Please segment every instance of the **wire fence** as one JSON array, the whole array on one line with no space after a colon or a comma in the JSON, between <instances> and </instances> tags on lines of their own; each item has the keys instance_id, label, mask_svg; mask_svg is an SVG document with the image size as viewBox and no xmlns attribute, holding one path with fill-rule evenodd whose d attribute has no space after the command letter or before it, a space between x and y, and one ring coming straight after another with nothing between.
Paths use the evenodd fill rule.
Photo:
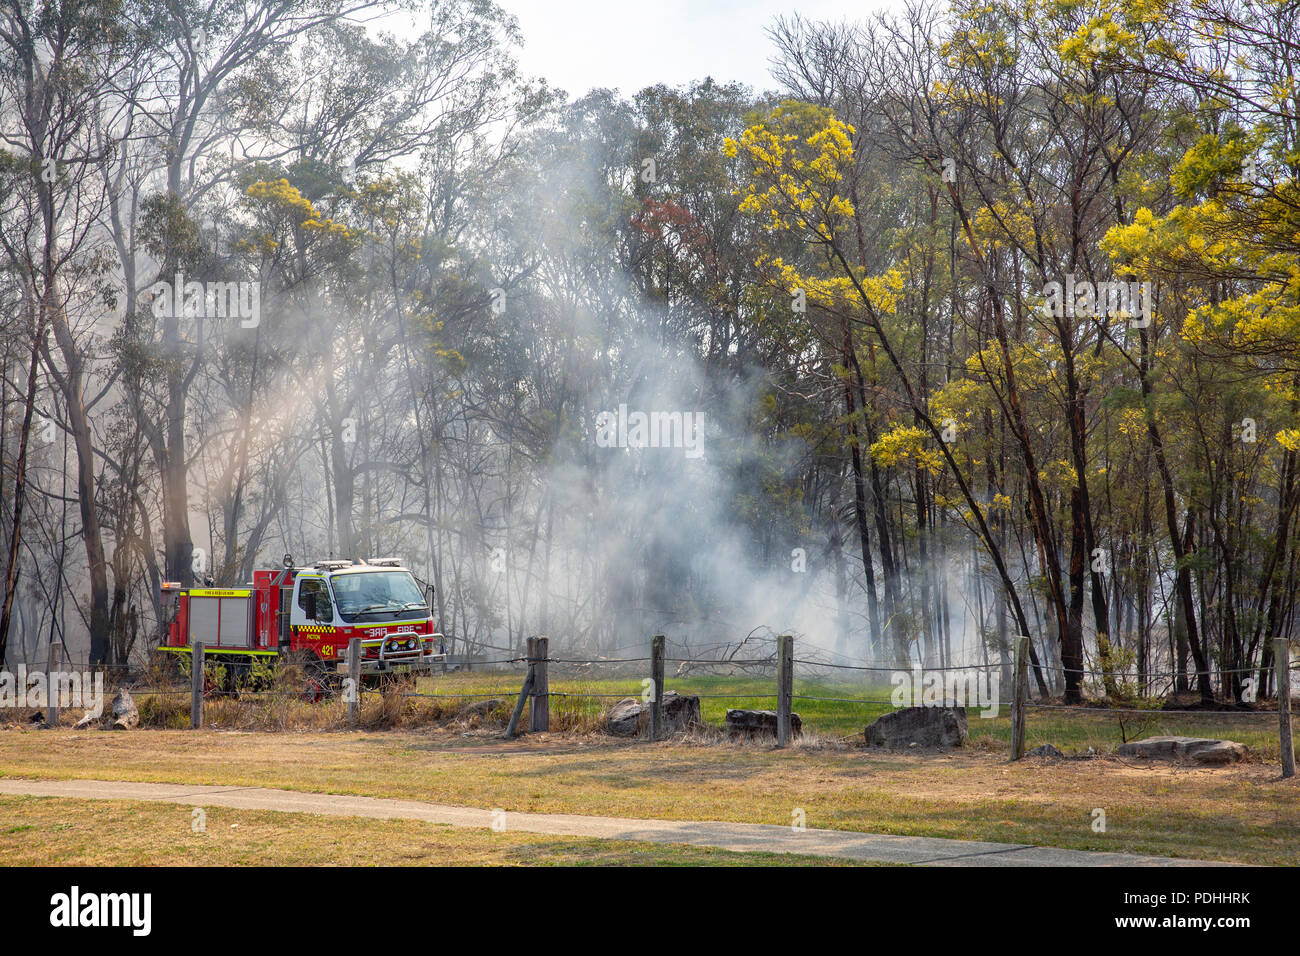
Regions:
<instances>
[{"instance_id":1,"label":"wire fence","mask_svg":"<svg viewBox=\"0 0 1300 956\"><path fill-rule=\"evenodd\" d=\"M925 675L979 672L1005 673L1012 665L995 662L932 666L911 662L904 664L842 664L796 657L792 663L813 671L833 671L854 674L883 674L910 679L918 672ZM556 657L536 658L521 655L488 660L473 660L472 667L489 666L547 664L584 667L645 663L653 663L653 657L593 658ZM663 657L664 662L695 668L777 668L776 657L742 658ZM1090 669L1058 669L1059 673L1078 673L1083 679L1103 683L1109 679L1140 676L1148 679L1186 677L1191 682L1197 677L1196 673L1157 672L1141 674L1137 672ZM795 695L801 699L856 703L889 704L892 700L880 698L822 697ZM238 695L244 698L301 696L299 692L241 690ZM1212 679L1235 673L1255 675L1272 668L1252 667L1213 670ZM147 687L152 695L190 695L189 688ZM555 696L623 697L628 695L554 691ZM482 697L482 694L422 694L411 692L404 695L411 697ZM731 694L712 694L716 698L753 698L761 695L745 692ZM1107 702L1099 698L1090 705L1072 705L1073 709L1093 710ZM518 677L516 673L504 671L485 675L509 680ZM632 676L612 673L602 678L610 680L636 680ZM460 671L452 664L443 673L462 676L473 671ZM385 693L380 687L363 687L361 693ZM1033 706L1067 707L1071 705L1031 702ZM35 665L28 665L29 674L41 672ZM1290 671L1300 670L1300 663L1292 663ZM1215 713L1232 713L1227 707ZM125 678L127 674L124 668L120 673Z\"/></svg>"},{"instance_id":2,"label":"wire fence","mask_svg":"<svg viewBox=\"0 0 1300 956\"><path fill-rule=\"evenodd\" d=\"M843 663L814 656L793 656L793 638L783 638L770 655L746 642L702 648L700 656L674 649L669 655L666 641L655 639L649 655L610 657L502 649L502 657L466 663L474 668L501 667L505 670L435 670L414 684L390 680L341 688L342 672L330 674L306 688L287 686L216 688L205 681L196 707L194 686L139 682L130 688L144 697L170 701L189 697L198 724L220 701L346 703L348 716L335 719L342 726L355 726L360 701L454 702L466 708L487 701L515 705L514 721L542 709L544 730L552 703L563 717L573 716L564 708L579 707L589 721L603 722L614 707L628 701L659 719L668 696L693 698L696 717L731 730L733 713L760 714L760 730L797 718L804 733L860 736L871 721L908 706L949 706L993 717L981 732L1004 739L1009 717L1014 755L1017 712L1023 737L1029 714L1037 714L1041 733L1070 733L1066 721L1114 719L1117 733L1127 740L1126 721L1172 722L1170 726L1250 726L1251 719L1279 721L1291 713L1280 708L1275 695L1260 693L1256 700L1212 701L1197 709L1171 693L1136 699L1131 690L1109 693L1115 683L1131 676L1143 680L1197 678L1196 672L1140 671L1085 667L1067 671L1046 661L1042 670L1056 673L1058 689L1066 673L1078 677L1083 699L1067 699L1059 693L1036 697L1028 661L1023 661L1023 687L1014 675L1009 698L1000 682L1015 667L1014 660L926 666L919 662L864 661ZM1282 668L1255 666L1213 670L1216 685L1228 675L1259 677L1265 689ZM1084 730L1081 739L1094 739L1099 732ZM948 691L962 691L968 696L949 698ZM1287 660L1285 674L1300 668ZM1262 742L1265 730L1249 730Z\"/></svg>"}]
</instances>

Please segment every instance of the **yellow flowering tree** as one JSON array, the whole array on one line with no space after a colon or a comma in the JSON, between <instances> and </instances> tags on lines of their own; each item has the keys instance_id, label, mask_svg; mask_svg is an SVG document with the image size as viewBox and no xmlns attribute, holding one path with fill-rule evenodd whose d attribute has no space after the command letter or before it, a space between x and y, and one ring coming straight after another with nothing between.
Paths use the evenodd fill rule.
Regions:
<instances>
[{"instance_id":1,"label":"yellow flowering tree","mask_svg":"<svg viewBox=\"0 0 1300 956\"><path fill-rule=\"evenodd\" d=\"M898 305L905 279L898 269L874 276L866 270L864 250L853 242L854 206L844 193L855 161L852 143L853 128L824 107L788 100L752 122L739 138L725 141L726 154L741 161L744 176L740 209L760 226L767 241L761 244L757 262L774 288L790 296L794 314L829 320L819 328L823 347L840 358L836 373L841 377L855 487L855 510L868 586L869 613L874 617L876 599L869 546L859 420L868 400L856 346L856 330L865 328L871 345L884 351L916 424L897 426L872 444L872 450L885 465L909 458L923 469L936 471L944 464L958 485L974 527L990 555L1010 601L1020 633L1028 633L1028 620L985 511L954 454L947 428L927 404L900 355L896 333L885 324Z\"/></svg>"}]
</instances>

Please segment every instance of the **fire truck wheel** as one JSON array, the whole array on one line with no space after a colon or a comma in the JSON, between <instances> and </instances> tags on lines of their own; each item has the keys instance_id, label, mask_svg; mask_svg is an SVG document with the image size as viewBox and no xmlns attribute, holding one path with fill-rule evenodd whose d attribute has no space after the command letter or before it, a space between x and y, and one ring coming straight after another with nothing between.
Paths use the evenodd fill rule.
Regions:
<instances>
[{"instance_id":1,"label":"fire truck wheel","mask_svg":"<svg viewBox=\"0 0 1300 956\"><path fill-rule=\"evenodd\" d=\"M314 703L322 701L326 695L324 684L319 679L309 676L306 680L303 691L300 698L305 701Z\"/></svg>"},{"instance_id":2,"label":"fire truck wheel","mask_svg":"<svg viewBox=\"0 0 1300 956\"><path fill-rule=\"evenodd\" d=\"M333 695L334 689L325 663L317 659L311 659L304 664L304 688L301 699L311 702L319 702Z\"/></svg>"}]
</instances>

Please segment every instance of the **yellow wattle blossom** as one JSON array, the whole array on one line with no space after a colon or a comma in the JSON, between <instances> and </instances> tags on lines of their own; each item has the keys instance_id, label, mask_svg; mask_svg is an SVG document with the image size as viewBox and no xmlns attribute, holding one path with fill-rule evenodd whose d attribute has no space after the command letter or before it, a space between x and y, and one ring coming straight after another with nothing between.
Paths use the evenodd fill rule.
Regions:
<instances>
[{"instance_id":1,"label":"yellow wattle blossom","mask_svg":"<svg viewBox=\"0 0 1300 956\"><path fill-rule=\"evenodd\" d=\"M744 196L738 208L771 233L791 232L810 244L831 245L838 243L840 232L856 214L851 200L839 192L853 161L853 127L835 117L830 109L788 100L748 127L739 138L724 140L725 155L744 159L750 173L747 183L737 194ZM806 274L779 257L758 256L757 265L773 274L773 282L794 294L803 293L809 304L832 310L860 309L864 295L877 314L896 313L905 282L903 273L896 268L876 277L851 264L827 275Z\"/></svg>"},{"instance_id":2,"label":"yellow wattle blossom","mask_svg":"<svg viewBox=\"0 0 1300 956\"><path fill-rule=\"evenodd\" d=\"M928 431L920 427L899 425L887 431L870 447L869 452L873 459L885 466L890 467L911 461L918 467L936 476L944 469L944 459L941 452L934 448L933 438Z\"/></svg>"},{"instance_id":3,"label":"yellow wattle blossom","mask_svg":"<svg viewBox=\"0 0 1300 956\"><path fill-rule=\"evenodd\" d=\"M301 223L303 230L318 232L330 237L351 241L355 241L360 236L359 232L329 218L321 219L313 218Z\"/></svg>"},{"instance_id":4,"label":"yellow wattle blossom","mask_svg":"<svg viewBox=\"0 0 1300 956\"><path fill-rule=\"evenodd\" d=\"M245 195L252 199L275 205L301 214L304 221L317 218L317 213L312 203L308 200L285 178L273 181L259 181L252 184L245 190Z\"/></svg>"},{"instance_id":5,"label":"yellow wattle blossom","mask_svg":"<svg viewBox=\"0 0 1300 956\"><path fill-rule=\"evenodd\" d=\"M731 158L745 157L754 174L743 191L740 212L765 220L770 230L790 229L812 233L824 241L830 237L825 228L839 218L850 218L854 212L851 202L834 190L853 161L852 127L836 118L830 110L789 100L776 108L763 120L747 128L738 140L729 138L724 141L724 153Z\"/></svg>"},{"instance_id":6,"label":"yellow wattle blossom","mask_svg":"<svg viewBox=\"0 0 1300 956\"><path fill-rule=\"evenodd\" d=\"M1184 341L1199 345L1215 344L1233 353L1277 357L1291 370L1300 369L1300 267L1293 250L1300 232L1300 187L1294 179L1275 181L1269 191L1258 190L1256 183L1267 131L1231 126L1220 134L1205 134L1187 150L1170 177L1176 191L1188 201L1159 218L1146 208L1139 209L1130 224L1113 227L1102 240L1102 248L1115 264L1153 281L1165 276L1185 287L1181 297L1187 304L1180 331ZM1230 281L1228 296L1211 296L1213 285Z\"/></svg>"}]
</instances>

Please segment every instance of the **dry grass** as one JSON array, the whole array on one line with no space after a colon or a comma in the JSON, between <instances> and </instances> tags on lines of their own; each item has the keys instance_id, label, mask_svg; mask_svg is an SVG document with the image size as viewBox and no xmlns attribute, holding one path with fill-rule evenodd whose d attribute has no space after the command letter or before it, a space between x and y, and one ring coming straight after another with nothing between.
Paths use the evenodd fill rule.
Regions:
<instances>
[{"instance_id":1,"label":"dry grass","mask_svg":"<svg viewBox=\"0 0 1300 956\"><path fill-rule=\"evenodd\" d=\"M0 734L0 776L129 780L255 786L424 800L466 806L499 806L509 811L560 812L652 818L788 823L793 808L805 809L809 826L1284 865L1300 864L1300 781L1280 781L1275 768L1256 762L1215 769L1141 765L1113 758L1008 763L1003 752L973 748L954 753L881 753L834 741L777 751L765 743L716 743L707 735L666 743L624 742L597 735L543 734L503 742L497 730L449 726L416 731L272 733L216 730L109 733L21 730ZM1105 808L1109 830L1101 835L1091 830L1091 810Z\"/></svg>"},{"instance_id":2,"label":"dry grass","mask_svg":"<svg viewBox=\"0 0 1300 956\"><path fill-rule=\"evenodd\" d=\"M476 675L468 692L405 678L394 678L363 689L358 726L366 730L444 728L452 730L505 729L518 692L518 677L503 675ZM337 695L318 701L306 699L302 692L307 677L299 667L291 666L275 670L270 687L229 695L210 695L204 702L204 726L230 730L317 731L349 729L347 704ZM141 716L141 726L160 729L185 729L190 723L190 691L173 683L169 686L144 683L131 689ZM601 731L609 700L558 696L550 702L551 729L558 732L593 733ZM64 715L61 725L75 723L75 715ZM527 727L528 705L524 707L523 726ZM576 695L587 691L580 686L571 688Z\"/></svg>"},{"instance_id":3,"label":"dry grass","mask_svg":"<svg viewBox=\"0 0 1300 956\"><path fill-rule=\"evenodd\" d=\"M763 741L727 741L719 719L727 706L766 706L761 680L743 686L677 683L680 690L751 692L752 699L706 697L705 726L666 743L615 740L603 732L603 714L615 698L640 692L635 679L552 678L551 733L505 742L501 736L518 692L518 675L505 673L450 674L397 685L363 695L359 728L348 728L345 702L335 699L314 703L300 699L300 676L282 672L268 692L210 699L204 705L205 731L187 731L189 695L134 690L145 730L116 734L31 731L19 713L0 737L0 776L69 777L227 784L410 798L504 809L787 824L793 807L805 808L811 826L1290 865L1300 864L1300 783L1278 780L1276 730L1259 718L1153 716L1120 728L1113 714L1039 710L1030 714L1030 746L1049 741L1078 756L1094 748L1103 759L1007 762L1006 719L971 719L971 746L955 754L873 753L860 747L863 706L831 704L803 708L805 734L783 753ZM1110 756L1121 738L1135 732L1219 735L1249 743L1253 753L1246 763L1219 770L1139 765ZM1095 834L1089 825L1095 807L1107 810L1108 833Z\"/></svg>"},{"instance_id":4,"label":"dry grass","mask_svg":"<svg viewBox=\"0 0 1300 956\"><path fill-rule=\"evenodd\" d=\"M851 861L772 853L739 853L687 845L602 840L535 834L456 829L423 821L394 821L342 818L296 813L206 808L203 830L196 833L192 807L129 801L104 801L38 797L0 797L0 856L11 866L271 865L402 866L554 865L831 866L864 865Z\"/></svg>"},{"instance_id":5,"label":"dry grass","mask_svg":"<svg viewBox=\"0 0 1300 956\"><path fill-rule=\"evenodd\" d=\"M412 680L390 680L378 687L366 687L361 700L359 727L368 730L413 730L438 726L450 730L506 729L519 687L474 686L478 693L427 693ZM349 730L347 704L337 695L318 701L306 700L300 690L304 682L296 668L279 672L271 688L232 695L211 695L203 701L203 726L217 729L291 732ZM139 711L142 727L157 729L187 729L190 721L190 691L174 686L163 688L129 687ZM603 733L605 714L613 699L579 696L589 691L580 686L570 688L573 697L557 696L550 701L550 725L553 732L584 734ZM61 714L60 726L72 726L80 716L80 712ZM528 726L529 706L525 705L520 726ZM26 719L10 719L9 726L25 724Z\"/></svg>"}]
</instances>

